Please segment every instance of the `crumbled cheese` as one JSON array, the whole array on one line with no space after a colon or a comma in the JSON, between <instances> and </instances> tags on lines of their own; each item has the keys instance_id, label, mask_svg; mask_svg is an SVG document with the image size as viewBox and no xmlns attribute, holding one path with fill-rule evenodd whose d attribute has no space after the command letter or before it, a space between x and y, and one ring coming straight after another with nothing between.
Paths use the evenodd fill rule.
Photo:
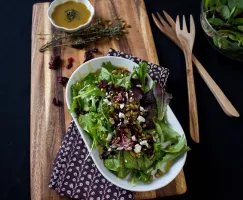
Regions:
<instances>
[{"instance_id":1,"label":"crumbled cheese","mask_svg":"<svg viewBox=\"0 0 243 200\"><path fill-rule=\"evenodd\" d=\"M124 159L125 163L129 162L126 160L125 160Z\"/></svg>"},{"instance_id":2,"label":"crumbled cheese","mask_svg":"<svg viewBox=\"0 0 243 200\"><path fill-rule=\"evenodd\" d=\"M111 105L111 103L108 99L104 99L104 101L107 105Z\"/></svg>"},{"instance_id":3,"label":"crumbled cheese","mask_svg":"<svg viewBox=\"0 0 243 200\"><path fill-rule=\"evenodd\" d=\"M125 93L126 99L128 99L128 93L127 92Z\"/></svg>"},{"instance_id":4,"label":"crumbled cheese","mask_svg":"<svg viewBox=\"0 0 243 200\"><path fill-rule=\"evenodd\" d=\"M125 118L125 117L124 113L119 112L119 118Z\"/></svg>"},{"instance_id":5,"label":"crumbled cheese","mask_svg":"<svg viewBox=\"0 0 243 200\"><path fill-rule=\"evenodd\" d=\"M109 96L108 94L106 98L111 98L110 94Z\"/></svg>"},{"instance_id":6,"label":"crumbled cheese","mask_svg":"<svg viewBox=\"0 0 243 200\"><path fill-rule=\"evenodd\" d=\"M113 150L111 149L110 147L108 150L109 152Z\"/></svg>"},{"instance_id":7,"label":"crumbled cheese","mask_svg":"<svg viewBox=\"0 0 243 200\"><path fill-rule=\"evenodd\" d=\"M141 145L137 144L136 143L134 150L135 153L137 153L141 152L141 147L142 149Z\"/></svg>"},{"instance_id":8,"label":"crumbled cheese","mask_svg":"<svg viewBox=\"0 0 243 200\"><path fill-rule=\"evenodd\" d=\"M137 85L135 86L137 87L141 87L139 88L143 87L139 84Z\"/></svg>"},{"instance_id":9,"label":"crumbled cheese","mask_svg":"<svg viewBox=\"0 0 243 200\"><path fill-rule=\"evenodd\" d=\"M121 78L122 77L125 75L121 74Z\"/></svg>"},{"instance_id":10,"label":"crumbled cheese","mask_svg":"<svg viewBox=\"0 0 243 200\"><path fill-rule=\"evenodd\" d=\"M104 102L108 104L109 102L109 100L108 99L104 99Z\"/></svg>"},{"instance_id":11,"label":"crumbled cheese","mask_svg":"<svg viewBox=\"0 0 243 200\"><path fill-rule=\"evenodd\" d=\"M131 102L133 102L134 100L131 96L129 100Z\"/></svg>"},{"instance_id":12,"label":"crumbled cheese","mask_svg":"<svg viewBox=\"0 0 243 200\"><path fill-rule=\"evenodd\" d=\"M125 105L123 102L121 105L120 103L120 109L123 109Z\"/></svg>"},{"instance_id":13,"label":"crumbled cheese","mask_svg":"<svg viewBox=\"0 0 243 200\"><path fill-rule=\"evenodd\" d=\"M137 119L139 122L140 123L145 122L145 118L140 115L139 115Z\"/></svg>"},{"instance_id":14,"label":"crumbled cheese","mask_svg":"<svg viewBox=\"0 0 243 200\"><path fill-rule=\"evenodd\" d=\"M125 119L124 124L126 124L130 121L126 120Z\"/></svg>"},{"instance_id":15,"label":"crumbled cheese","mask_svg":"<svg viewBox=\"0 0 243 200\"><path fill-rule=\"evenodd\" d=\"M106 92L106 95L108 95L108 92Z\"/></svg>"},{"instance_id":16,"label":"crumbled cheese","mask_svg":"<svg viewBox=\"0 0 243 200\"><path fill-rule=\"evenodd\" d=\"M133 141L137 141L137 139L135 135L131 137L133 138L132 139Z\"/></svg>"},{"instance_id":17,"label":"crumbled cheese","mask_svg":"<svg viewBox=\"0 0 243 200\"><path fill-rule=\"evenodd\" d=\"M147 141L148 140L144 140L140 142L140 145L144 145L144 146L148 147L149 145Z\"/></svg>"},{"instance_id":18,"label":"crumbled cheese","mask_svg":"<svg viewBox=\"0 0 243 200\"><path fill-rule=\"evenodd\" d=\"M112 135L113 134L109 133L106 139L106 141L111 141L112 137Z\"/></svg>"},{"instance_id":19,"label":"crumbled cheese","mask_svg":"<svg viewBox=\"0 0 243 200\"><path fill-rule=\"evenodd\" d=\"M118 147L117 150L123 150L123 147Z\"/></svg>"},{"instance_id":20,"label":"crumbled cheese","mask_svg":"<svg viewBox=\"0 0 243 200\"><path fill-rule=\"evenodd\" d=\"M140 107L140 111L144 111L145 110L141 105Z\"/></svg>"}]
</instances>

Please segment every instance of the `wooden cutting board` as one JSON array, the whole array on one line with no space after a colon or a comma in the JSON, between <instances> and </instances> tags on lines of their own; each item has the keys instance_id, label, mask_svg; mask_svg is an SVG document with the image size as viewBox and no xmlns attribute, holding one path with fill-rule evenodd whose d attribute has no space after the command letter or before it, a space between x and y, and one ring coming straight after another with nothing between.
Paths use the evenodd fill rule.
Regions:
<instances>
[{"instance_id":1,"label":"wooden cutting board","mask_svg":"<svg viewBox=\"0 0 243 200\"><path fill-rule=\"evenodd\" d=\"M44 33L48 35L57 31L52 27L47 17L47 10L50 3L38 3L33 6L32 28L31 73L31 109L30 146L31 150L30 155L31 175L31 200L55 200L66 199L65 197L61 197L53 190L48 188L53 161L60 146L62 139L71 120L70 114L69 114L65 103L65 90L56 80L56 76L64 76L69 77L78 66L83 63L84 51L70 48L60 48L49 50L44 53L40 53L39 49L49 38L41 39L38 34ZM111 40L105 42L97 42L95 45L101 53L96 56L106 55L110 47L126 52L148 61L158 64L158 60L149 22L145 6L143 0L90 0L96 11L96 16L106 19L112 19L117 16L121 16L133 27L129 29L129 33L118 41ZM183 171L181 171L174 181L165 187L156 191L140 193L135 193L136 199L151 199L161 197L181 194L186 192L186 184ZM69 70L63 67L58 70L49 70L48 65L51 55L60 55L63 60L67 60L69 56L74 58L74 67ZM63 102L63 106L59 107L52 105L52 101L53 97L57 97Z\"/></svg>"}]
</instances>

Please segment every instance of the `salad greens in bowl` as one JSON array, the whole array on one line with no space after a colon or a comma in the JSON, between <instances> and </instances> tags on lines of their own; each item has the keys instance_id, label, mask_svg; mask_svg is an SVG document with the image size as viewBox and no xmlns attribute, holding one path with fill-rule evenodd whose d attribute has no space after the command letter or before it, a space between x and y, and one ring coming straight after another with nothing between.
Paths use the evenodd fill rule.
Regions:
<instances>
[{"instance_id":1,"label":"salad greens in bowl","mask_svg":"<svg viewBox=\"0 0 243 200\"><path fill-rule=\"evenodd\" d=\"M98 169L109 181L118 186L125 189L135 191L148 191L157 189L166 185L176 177L183 167L186 157L186 152L191 149L187 146L185 136L181 127L175 116L168 105L171 97L161 86L150 78L148 74L148 68L146 63L137 64L129 60L122 58L106 56L94 59L83 64L74 72L68 82L66 92L67 104L73 118Z\"/></svg>"},{"instance_id":2,"label":"salad greens in bowl","mask_svg":"<svg viewBox=\"0 0 243 200\"><path fill-rule=\"evenodd\" d=\"M203 0L201 7L201 24L204 31L210 43L220 52L224 55L238 61L243 61L243 0Z\"/></svg>"}]
</instances>

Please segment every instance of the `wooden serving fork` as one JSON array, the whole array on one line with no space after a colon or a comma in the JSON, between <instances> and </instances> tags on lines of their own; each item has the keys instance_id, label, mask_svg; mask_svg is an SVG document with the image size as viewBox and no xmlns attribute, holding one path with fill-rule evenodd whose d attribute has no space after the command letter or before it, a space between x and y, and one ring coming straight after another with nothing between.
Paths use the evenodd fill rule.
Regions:
<instances>
[{"instance_id":1,"label":"wooden serving fork","mask_svg":"<svg viewBox=\"0 0 243 200\"><path fill-rule=\"evenodd\" d=\"M192 60L194 63L199 73L210 90L215 97L221 107L226 114L231 117L239 117L240 115L226 96L216 83L197 59L193 54L192 56ZM163 11L163 13L168 23L165 21L159 13L157 13L159 20L156 18L154 14L152 14L153 19L156 25L159 29L162 32L175 43L178 47L182 49L182 45L177 37L175 29L175 23L174 21L167 12Z\"/></svg>"},{"instance_id":2,"label":"wooden serving fork","mask_svg":"<svg viewBox=\"0 0 243 200\"><path fill-rule=\"evenodd\" d=\"M188 32L185 17L183 14L183 27L181 31L180 26L179 16L177 16L176 21L176 33L179 40L182 46L183 51L185 56L186 64L187 83L188 93L189 109L190 133L191 137L195 142L199 143L199 129L198 118L197 105L196 94L195 89L193 72L192 61L192 51L195 38L195 26L194 21L192 15L190 15L190 33Z\"/></svg>"}]
</instances>

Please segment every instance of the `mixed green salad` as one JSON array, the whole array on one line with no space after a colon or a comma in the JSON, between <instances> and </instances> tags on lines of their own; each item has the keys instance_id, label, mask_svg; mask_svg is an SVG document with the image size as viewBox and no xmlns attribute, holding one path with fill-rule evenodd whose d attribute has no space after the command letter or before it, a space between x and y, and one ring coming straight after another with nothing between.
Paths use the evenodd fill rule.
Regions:
<instances>
[{"instance_id":1,"label":"mixed green salad","mask_svg":"<svg viewBox=\"0 0 243 200\"><path fill-rule=\"evenodd\" d=\"M227 40L231 42L235 43L238 47L243 47L243 0L205 0L204 3L204 10L208 21L215 30L216 30L218 34L224 38L227 39L226 40L223 40L219 37L216 34L213 39L215 45L220 48L227 48L228 44L227 45Z\"/></svg>"},{"instance_id":2,"label":"mixed green salad","mask_svg":"<svg viewBox=\"0 0 243 200\"><path fill-rule=\"evenodd\" d=\"M169 168L173 160L190 149L186 144L185 137L180 135L169 126L166 116L166 108L172 96L166 92L159 84L151 80L148 76L148 68L146 63L142 63L131 72L121 67L114 66L110 61L102 64L101 70L95 73L91 73L82 80L71 86L72 96L73 100L70 112L76 112L80 126L93 140L91 149L99 148L100 152L100 156L104 161L104 165L113 173L120 178L129 178L131 182L141 181L145 183L149 183L153 181L154 177L158 178L164 174Z\"/></svg>"}]
</instances>

